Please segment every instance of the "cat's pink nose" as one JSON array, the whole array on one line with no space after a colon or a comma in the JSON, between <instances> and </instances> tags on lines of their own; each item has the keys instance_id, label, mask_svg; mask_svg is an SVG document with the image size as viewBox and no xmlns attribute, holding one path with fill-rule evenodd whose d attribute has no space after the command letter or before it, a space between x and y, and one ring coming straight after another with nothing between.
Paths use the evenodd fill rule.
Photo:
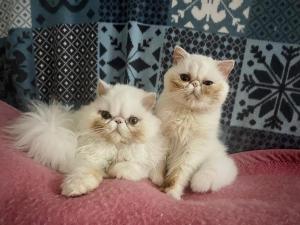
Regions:
<instances>
[{"instance_id":1,"label":"cat's pink nose","mask_svg":"<svg viewBox=\"0 0 300 225\"><path fill-rule=\"evenodd\" d=\"M192 87L196 87L200 86L200 82L196 80L194 81L193 81L190 83L194 86Z\"/></svg>"},{"instance_id":2,"label":"cat's pink nose","mask_svg":"<svg viewBox=\"0 0 300 225\"><path fill-rule=\"evenodd\" d=\"M119 124L123 123L123 119L119 117L115 118L114 121L118 124Z\"/></svg>"}]
</instances>

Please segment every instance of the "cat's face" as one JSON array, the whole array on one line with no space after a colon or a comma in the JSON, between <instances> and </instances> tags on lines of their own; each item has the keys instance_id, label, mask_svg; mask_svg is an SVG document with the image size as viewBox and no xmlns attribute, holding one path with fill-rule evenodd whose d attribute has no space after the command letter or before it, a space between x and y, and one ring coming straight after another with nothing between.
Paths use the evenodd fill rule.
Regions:
<instances>
[{"instance_id":1,"label":"cat's face","mask_svg":"<svg viewBox=\"0 0 300 225\"><path fill-rule=\"evenodd\" d=\"M231 60L217 61L205 56L199 55L193 55L188 53L183 49L176 46L173 55L173 66L169 69L165 75L164 85L165 85L164 93L166 93L168 98L172 99L177 102L193 109L208 110L213 107L220 107L225 100L229 90L229 86L226 80L234 65L234 61Z\"/></svg>"},{"instance_id":2,"label":"cat's face","mask_svg":"<svg viewBox=\"0 0 300 225\"><path fill-rule=\"evenodd\" d=\"M111 86L106 84L102 81L100 81L98 87L98 98L91 105L89 111L90 116L89 127L93 133L111 143L116 144L144 143L154 136L159 128L160 122L152 113L152 109L154 106L156 101L156 97L154 93L148 93L140 89L126 85L119 85Z\"/></svg>"}]
</instances>

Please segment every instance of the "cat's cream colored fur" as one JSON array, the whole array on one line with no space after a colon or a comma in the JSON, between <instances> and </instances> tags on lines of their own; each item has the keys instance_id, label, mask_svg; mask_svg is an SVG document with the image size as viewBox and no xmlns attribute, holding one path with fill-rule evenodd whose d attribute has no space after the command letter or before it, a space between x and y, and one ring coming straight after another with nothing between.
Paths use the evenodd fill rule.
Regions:
<instances>
[{"instance_id":1,"label":"cat's cream colored fur","mask_svg":"<svg viewBox=\"0 0 300 225\"><path fill-rule=\"evenodd\" d=\"M164 141L160 132L160 120L151 113L156 101L154 93L148 93L140 89L125 85L119 85L111 86L100 80L98 87L98 96L95 101L86 106L81 107L78 111L71 111L56 103L49 106L42 103L35 103L32 112L25 113L9 128L9 132L15 137L17 146L27 151L34 158L41 163L66 173L62 186L62 194L68 196L76 196L84 194L95 189L105 176L128 179L136 181L145 178L150 177L153 182L159 185L163 182L163 164L165 153ZM105 118L101 115L104 110L110 113L111 118ZM130 117L136 117L139 121L133 125L129 121Z\"/></svg>"},{"instance_id":2,"label":"cat's cream colored fur","mask_svg":"<svg viewBox=\"0 0 300 225\"><path fill-rule=\"evenodd\" d=\"M229 86L226 80L234 65L234 61L230 60L217 61L205 56L190 54L180 47L176 46L173 55L173 65L167 72L164 77L164 89L159 99L156 109L157 116L163 121L162 126L163 134L167 137L169 146L167 161L167 173L163 186L166 193L177 199L180 199L185 187L190 183L192 190L196 192L201 192L214 191L233 182L237 174L237 169L233 160L227 155L225 145L218 139L219 129L219 123L221 112L221 107L225 100L229 90Z\"/></svg>"}]
</instances>

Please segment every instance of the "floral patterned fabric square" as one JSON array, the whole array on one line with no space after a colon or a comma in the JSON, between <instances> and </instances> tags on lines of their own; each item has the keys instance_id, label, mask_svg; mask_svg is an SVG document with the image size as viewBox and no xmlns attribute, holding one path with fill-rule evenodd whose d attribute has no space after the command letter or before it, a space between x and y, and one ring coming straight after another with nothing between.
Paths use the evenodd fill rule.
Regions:
<instances>
[{"instance_id":1,"label":"floral patterned fabric square","mask_svg":"<svg viewBox=\"0 0 300 225\"><path fill-rule=\"evenodd\" d=\"M235 36L240 36L244 34L249 14L251 2L250 0L173 0L170 12L171 21L171 25L176 26L190 28L195 28L195 29L213 33L228 33Z\"/></svg>"}]
</instances>

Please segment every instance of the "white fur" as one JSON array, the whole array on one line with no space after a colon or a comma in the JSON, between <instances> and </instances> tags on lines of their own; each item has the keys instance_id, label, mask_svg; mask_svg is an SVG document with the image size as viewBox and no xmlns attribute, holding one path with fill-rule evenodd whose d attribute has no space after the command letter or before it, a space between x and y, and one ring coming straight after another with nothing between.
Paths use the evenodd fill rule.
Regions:
<instances>
[{"instance_id":1,"label":"white fur","mask_svg":"<svg viewBox=\"0 0 300 225\"><path fill-rule=\"evenodd\" d=\"M17 148L28 152L28 155L42 164L61 171L66 171L70 165L69 163L74 159L75 151L77 144L77 138L75 134L72 130L73 125L72 114L69 108L64 107L58 103L53 103L49 106L46 104L39 102L33 102L30 112L23 113L7 130L15 139L15 144Z\"/></svg>"},{"instance_id":2,"label":"white fur","mask_svg":"<svg viewBox=\"0 0 300 225\"><path fill-rule=\"evenodd\" d=\"M89 105L81 108L75 115L78 121L78 131L82 134L79 139L79 146L81 145L78 155L79 161L83 161L84 164L79 163L80 170L76 169L68 175L62 186L64 195L71 196L83 194L99 186L89 175L86 180L82 174L82 171L93 171L92 173L99 173L98 179L102 180L103 175L120 179L126 179L136 181L145 178L150 177L154 183L160 185L163 178L163 170L157 170L157 168L164 159L165 152L164 141L159 129L160 121L148 110L142 105L142 101L146 94L143 90L124 85L116 85L112 87L108 87L107 93L99 97ZM108 140L96 134L90 133L89 128L91 122L99 117L98 110L104 110L108 111L112 114L113 118L108 124L109 132L113 140ZM139 117L145 129L146 141L141 143L128 139L130 135L130 131L124 121L132 115ZM87 183L78 190L75 185L79 179L81 183ZM115 121L116 118L124 122L118 125Z\"/></svg>"},{"instance_id":3,"label":"white fur","mask_svg":"<svg viewBox=\"0 0 300 225\"><path fill-rule=\"evenodd\" d=\"M169 144L167 163L167 178L172 174L176 174L175 184L170 187L166 186L165 192L175 198L180 199L184 189L191 180L191 190L199 192L215 191L226 185L232 183L237 174L237 169L233 161L226 153L226 148L218 138L220 116L222 103L225 101L229 87L224 77L217 67L217 62L208 57L197 55L190 55L188 53L179 55L179 57L184 54L184 58L175 65L169 69L165 75L164 82L165 88L161 95L157 105L156 112L158 117L163 121L162 126L163 134L168 138ZM201 84L203 80L210 80L217 84L222 86L222 92L218 94L217 100L212 101L209 96L204 96L203 93L204 84L194 88L191 83L187 83L184 89L176 91L172 90L172 80L177 79L181 73L190 74L192 78L191 82L197 81ZM196 91L193 97L193 91Z\"/></svg>"},{"instance_id":4,"label":"white fur","mask_svg":"<svg viewBox=\"0 0 300 225\"><path fill-rule=\"evenodd\" d=\"M101 95L88 105L81 107L78 111L72 112L58 104L52 104L48 106L42 103L34 104L33 112L25 113L10 127L10 133L16 138L16 145L25 150L27 150L29 155L43 164L67 173L61 186L63 195L70 196L76 196L84 194L93 190L98 187L102 180L105 176L128 179L136 181L141 179L150 177L154 183L160 185L163 179L163 168L159 165L164 161L165 151L165 144L159 129L160 125L160 120L154 116L150 109L143 106L143 99L150 95L142 90L125 85L120 85L110 86L105 84L101 86ZM145 139L138 141L131 137L131 128L125 121L132 115L136 116L141 119L139 123L144 129ZM106 110L112 113L113 118L106 122L105 134L99 133L92 129L93 122L101 117L98 110ZM123 124L117 124L116 119L122 120ZM105 138L107 136L111 137L109 139Z\"/></svg>"}]
</instances>

